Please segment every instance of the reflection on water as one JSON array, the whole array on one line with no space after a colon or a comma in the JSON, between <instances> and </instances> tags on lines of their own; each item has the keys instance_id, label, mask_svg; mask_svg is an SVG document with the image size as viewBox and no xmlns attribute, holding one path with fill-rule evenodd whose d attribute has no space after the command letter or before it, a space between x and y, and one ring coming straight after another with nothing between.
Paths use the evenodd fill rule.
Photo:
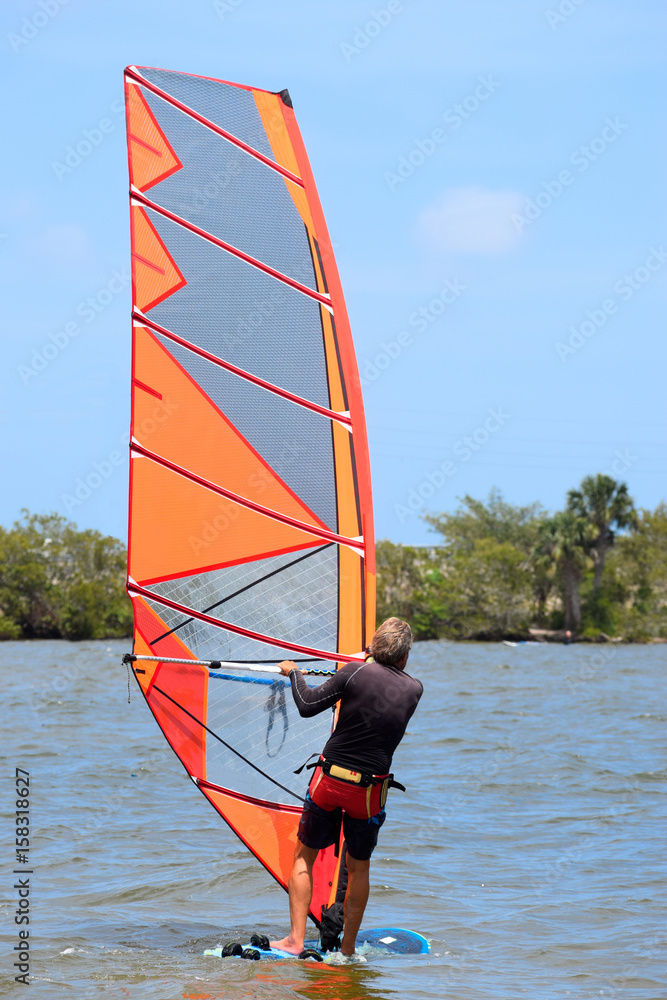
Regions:
<instances>
[{"instance_id":1,"label":"reflection on water","mask_svg":"<svg viewBox=\"0 0 667 1000\"><path fill-rule=\"evenodd\" d=\"M253 965L249 980L244 977L248 974L245 969L237 973L236 967L228 971L227 966L242 966L241 960L236 962L225 962L224 984L219 991L202 993L184 993L182 997L192 1000L228 1000L244 997L264 997L268 998L291 997L307 1000L391 1000L397 996L395 992L382 987L383 974L373 969L360 967L338 967L307 962L300 966L289 963L267 963L262 967Z\"/></svg>"},{"instance_id":2,"label":"reflection on water","mask_svg":"<svg viewBox=\"0 0 667 1000\"><path fill-rule=\"evenodd\" d=\"M590 648L419 643L409 664L427 691L393 764L409 791L393 794L371 870L372 890L365 926L403 925L425 933L433 946L431 956L380 957L367 964L342 967L203 958L202 950L261 931L275 938L286 931L287 899L188 781L138 694L128 706L126 675L119 662L125 643L0 643L6 734L0 750L6 775L17 766L30 770L35 906L31 934L31 970L40 997L127 997L136 1000L261 997L330 1000L454 1000L607 997L648 1000L666 996L662 902L666 775L662 753L665 712L661 694L666 652L660 647L613 647L601 654Z\"/></svg>"}]
</instances>

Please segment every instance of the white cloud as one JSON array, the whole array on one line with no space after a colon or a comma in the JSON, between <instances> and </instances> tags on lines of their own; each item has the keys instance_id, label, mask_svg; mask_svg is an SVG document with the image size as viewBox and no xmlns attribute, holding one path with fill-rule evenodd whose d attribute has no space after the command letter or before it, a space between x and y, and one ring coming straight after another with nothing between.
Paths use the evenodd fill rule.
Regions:
<instances>
[{"instance_id":1,"label":"white cloud","mask_svg":"<svg viewBox=\"0 0 667 1000\"><path fill-rule=\"evenodd\" d=\"M526 198L518 192L507 190L492 191L478 187L465 187L448 190L420 213L417 223L417 234L429 247L451 252L487 254L501 254L511 249L520 240L520 235L512 224L511 215L520 211Z\"/></svg>"}]
</instances>

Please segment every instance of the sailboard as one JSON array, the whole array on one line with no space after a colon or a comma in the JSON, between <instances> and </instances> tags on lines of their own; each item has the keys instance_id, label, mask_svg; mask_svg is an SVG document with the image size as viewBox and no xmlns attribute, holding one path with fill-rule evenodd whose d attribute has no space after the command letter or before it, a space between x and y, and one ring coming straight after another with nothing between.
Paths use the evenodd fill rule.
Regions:
<instances>
[{"instance_id":1,"label":"sailboard","mask_svg":"<svg viewBox=\"0 0 667 1000\"><path fill-rule=\"evenodd\" d=\"M413 955L430 953L430 942L420 934L405 928L373 928L358 934L355 945L356 957L366 962L369 958L384 957L388 955ZM249 943L229 942L226 946L207 949L203 953L205 957L226 958L243 958L247 960L293 961L300 958L335 963L341 957L340 953L322 951L317 940L306 940L303 954L299 956L271 947L267 940L254 934Z\"/></svg>"},{"instance_id":2,"label":"sailboard","mask_svg":"<svg viewBox=\"0 0 667 1000\"><path fill-rule=\"evenodd\" d=\"M294 658L307 671L332 672L348 662L361 662L375 625L375 569L370 470L361 390L345 302L318 194L288 92L274 93L224 81L153 68L129 66L125 73L132 268L132 397L127 589L134 607L133 651L126 658L159 728L201 793L279 884L287 886L306 781L293 772L311 752L320 752L336 719L331 713L300 720L277 662ZM317 856L310 917L319 926L323 909L336 900L342 843Z\"/></svg>"}]
</instances>

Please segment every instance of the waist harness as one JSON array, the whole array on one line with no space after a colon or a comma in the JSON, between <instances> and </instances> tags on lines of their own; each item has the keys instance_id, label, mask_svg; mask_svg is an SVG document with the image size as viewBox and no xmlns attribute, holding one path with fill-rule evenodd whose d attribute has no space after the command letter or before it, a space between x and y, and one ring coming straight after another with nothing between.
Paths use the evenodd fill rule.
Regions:
<instances>
[{"instance_id":1,"label":"waist harness","mask_svg":"<svg viewBox=\"0 0 667 1000\"><path fill-rule=\"evenodd\" d=\"M363 787L375 786L386 782L387 788L395 787L402 791L406 791L405 786L395 780L393 774L376 775L361 771L351 770L324 759L307 765L307 770L320 765L324 773L333 778Z\"/></svg>"},{"instance_id":2,"label":"waist harness","mask_svg":"<svg viewBox=\"0 0 667 1000\"><path fill-rule=\"evenodd\" d=\"M323 773L330 777L340 781L360 787L365 788L382 784L381 799L381 807L384 807L389 788L396 788L401 791L406 792L406 787L394 779L393 773L382 775L375 775L367 772L348 769L319 756L319 759L310 763L305 762L293 773L298 774L305 768L309 770L321 767Z\"/></svg>"}]
</instances>

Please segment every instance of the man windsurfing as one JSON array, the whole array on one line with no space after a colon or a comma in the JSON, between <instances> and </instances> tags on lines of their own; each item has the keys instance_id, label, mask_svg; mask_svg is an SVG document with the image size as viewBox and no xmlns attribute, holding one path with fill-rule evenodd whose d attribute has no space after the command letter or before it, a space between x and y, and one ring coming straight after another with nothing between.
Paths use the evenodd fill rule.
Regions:
<instances>
[{"instance_id":1,"label":"man windsurfing","mask_svg":"<svg viewBox=\"0 0 667 1000\"><path fill-rule=\"evenodd\" d=\"M338 722L321 755L309 786L299 826L293 865L289 880L290 933L285 939L270 942L272 947L298 955L303 951L307 917L312 895L313 865L320 850L338 842L342 822L347 851L348 882L344 903L344 930L340 949L348 958L354 954L355 944L368 898L370 859L385 819L385 799L392 780L391 760L423 693L422 683L404 672L413 640L409 624L393 616L379 626L367 650L369 657L364 664L349 663L318 687L308 687L294 661L283 661L279 667L290 679L293 697L301 717L312 717L340 702Z\"/></svg>"}]
</instances>

